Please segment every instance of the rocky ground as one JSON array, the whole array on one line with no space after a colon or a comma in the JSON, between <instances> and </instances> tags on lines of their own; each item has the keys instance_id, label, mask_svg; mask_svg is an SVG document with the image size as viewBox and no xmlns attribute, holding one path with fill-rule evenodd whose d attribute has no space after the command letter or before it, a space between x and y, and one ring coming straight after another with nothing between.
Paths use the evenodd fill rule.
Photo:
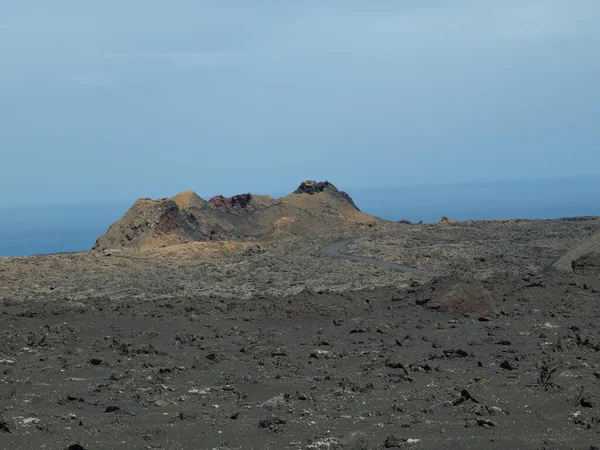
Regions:
<instances>
[{"instance_id":1,"label":"rocky ground","mask_svg":"<svg viewBox=\"0 0 600 450\"><path fill-rule=\"evenodd\" d=\"M371 236L347 250L443 272L447 276L434 280L320 255L320 250L333 236L245 250L242 254L215 261L177 261L127 258L114 254L81 254L0 259L0 449L377 449L392 448L591 449L600 447L600 284L598 259L588 256L579 260L572 273L541 270L600 227L597 220L571 221L406 225L394 236ZM490 293L494 310L468 316L430 308L456 282Z\"/></svg>"},{"instance_id":2,"label":"rocky ground","mask_svg":"<svg viewBox=\"0 0 600 450\"><path fill-rule=\"evenodd\" d=\"M90 306L90 300L109 300L113 302L156 299L194 298L200 301L205 298L216 297L243 301L262 295L286 296L295 294L307 289L317 291L326 289L340 291L371 289L380 286L408 286L414 278L405 274L364 265L322 257L319 249L339 237L331 235L317 238L287 241L274 245L256 244L235 255L218 260L186 260L162 258L140 258L123 256L118 252L99 253L95 252L16 258L0 258L0 300L19 301L30 300L54 305L80 303L84 306Z\"/></svg>"},{"instance_id":3,"label":"rocky ground","mask_svg":"<svg viewBox=\"0 0 600 450\"><path fill-rule=\"evenodd\" d=\"M344 253L371 257L377 259L404 264L447 274L461 274L479 279L484 279L494 274L517 275L530 272L536 273L551 265L572 248L600 230L600 219L593 217L584 217L553 220L527 220L447 222L434 224L402 225L400 230L396 232L363 237L344 248Z\"/></svg>"}]
</instances>

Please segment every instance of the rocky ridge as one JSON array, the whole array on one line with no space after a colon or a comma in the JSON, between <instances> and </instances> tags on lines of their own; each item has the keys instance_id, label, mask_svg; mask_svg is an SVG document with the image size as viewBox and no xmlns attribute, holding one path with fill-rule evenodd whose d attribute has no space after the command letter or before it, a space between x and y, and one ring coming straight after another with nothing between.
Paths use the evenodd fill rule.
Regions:
<instances>
[{"instance_id":1,"label":"rocky ridge","mask_svg":"<svg viewBox=\"0 0 600 450\"><path fill-rule=\"evenodd\" d=\"M278 239L285 237L319 234L329 229L343 231L384 221L361 212L347 193L339 190L329 182L304 181L292 194L278 199L249 193L226 197L219 195L206 201L192 191L183 192L173 197L154 200L147 198L138 199L122 218L111 226L107 232L96 241L93 250L152 249L161 248L189 243L230 241L245 242Z\"/></svg>"}]
</instances>

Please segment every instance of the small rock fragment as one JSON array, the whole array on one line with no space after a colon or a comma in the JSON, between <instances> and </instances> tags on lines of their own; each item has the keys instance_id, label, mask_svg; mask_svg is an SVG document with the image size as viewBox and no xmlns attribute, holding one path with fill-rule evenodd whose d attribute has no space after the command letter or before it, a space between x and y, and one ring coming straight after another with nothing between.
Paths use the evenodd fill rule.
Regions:
<instances>
[{"instance_id":1,"label":"small rock fragment","mask_svg":"<svg viewBox=\"0 0 600 450\"><path fill-rule=\"evenodd\" d=\"M592 408L596 405L592 397L588 392L583 389L582 390L578 399L578 405L585 408Z\"/></svg>"},{"instance_id":2,"label":"small rock fragment","mask_svg":"<svg viewBox=\"0 0 600 450\"><path fill-rule=\"evenodd\" d=\"M507 370L512 371L516 369L516 366L515 366L507 360L504 360L500 365L501 368Z\"/></svg>"},{"instance_id":3,"label":"small rock fragment","mask_svg":"<svg viewBox=\"0 0 600 450\"><path fill-rule=\"evenodd\" d=\"M268 400L260 404L260 408L272 411L277 410L281 408L286 405L286 400L283 394L281 394Z\"/></svg>"},{"instance_id":4,"label":"small rock fragment","mask_svg":"<svg viewBox=\"0 0 600 450\"><path fill-rule=\"evenodd\" d=\"M1 419L0 420L0 432L5 433L12 433L11 429L9 427L7 422Z\"/></svg>"},{"instance_id":5,"label":"small rock fragment","mask_svg":"<svg viewBox=\"0 0 600 450\"><path fill-rule=\"evenodd\" d=\"M271 432L276 433L282 431L282 425L285 425L287 423L286 420L276 417L270 417L270 418L259 420L259 428L269 429Z\"/></svg>"},{"instance_id":6,"label":"small rock fragment","mask_svg":"<svg viewBox=\"0 0 600 450\"><path fill-rule=\"evenodd\" d=\"M388 435L390 436L387 436L384 442L384 447L387 448L401 448L403 441L399 438L393 435Z\"/></svg>"},{"instance_id":7,"label":"small rock fragment","mask_svg":"<svg viewBox=\"0 0 600 450\"><path fill-rule=\"evenodd\" d=\"M162 399L158 399L152 404L156 407L161 408L167 407L169 404L166 400Z\"/></svg>"},{"instance_id":8,"label":"small rock fragment","mask_svg":"<svg viewBox=\"0 0 600 450\"><path fill-rule=\"evenodd\" d=\"M468 390L464 389L461 392L461 397L454 401L452 404L456 406L470 400L471 401L478 404L480 402L475 398L471 394Z\"/></svg>"},{"instance_id":9,"label":"small rock fragment","mask_svg":"<svg viewBox=\"0 0 600 450\"><path fill-rule=\"evenodd\" d=\"M477 425L486 428L492 428L496 426L495 423L488 419L482 418L477 418L476 421L477 421Z\"/></svg>"}]
</instances>

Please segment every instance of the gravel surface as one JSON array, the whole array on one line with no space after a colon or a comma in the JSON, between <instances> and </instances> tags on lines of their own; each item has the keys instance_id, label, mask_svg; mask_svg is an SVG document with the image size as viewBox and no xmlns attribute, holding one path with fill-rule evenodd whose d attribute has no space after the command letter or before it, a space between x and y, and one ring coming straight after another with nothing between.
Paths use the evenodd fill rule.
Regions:
<instances>
[{"instance_id":1,"label":"gravel surface","mask_svg":"<svg viewBox=\"0 0 600 450\"><path fill-rule=\"evenodd\" d=\"M600 285L597 266L580 260L571 273L541 271L556 255L594 231L598 222L475 223L471 225L406 226L406 248L394 258L425 251L410 252L419 239L444 249L441 260L428 259L428 268L447 270L449 255L463 255L464 269L433 279L325 256L320 253L331 237L262 248L218 261L158 261L93 254L82 254L0 259L0 449L368 449L403 448L430 449L591 449L600 446ZM493 311L468 316L431 309L432 300L455 282L487 291L493 300ZM471 257L479 248L490 261L498 248L506 250L504 262L482 264ZM376 253L375 243L399 237L372 237L365 239Z\"/></svg>"},{"instance_id":2,"label":"gravel surface","mask_svg":"<svg viewBox=\"0 0 600 450\"><path fill-rule=\"evenodd\" d=\"M600 219L596 217L583 218L546 220L475 221L414 225L403 225L400 230L384 234L368 236L355 240L341 250L345 254L366 257L447 274L462 274L482 279L497 273L509 275L517 275L528 272L538 272L547 268L574 246L582 242L587 242L589 237L600 230Z\"/></svg>"}]
</instances>

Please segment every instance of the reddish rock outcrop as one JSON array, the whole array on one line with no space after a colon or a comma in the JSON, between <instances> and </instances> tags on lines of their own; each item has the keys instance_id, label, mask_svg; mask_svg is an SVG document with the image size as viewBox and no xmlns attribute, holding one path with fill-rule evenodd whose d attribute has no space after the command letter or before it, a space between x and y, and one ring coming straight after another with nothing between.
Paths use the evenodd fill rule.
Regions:
<instances>
[{"instance_id":1,"label":"reddish rock outcrop","mask_svg":"<svg viewBox=\"0 0 600 450\"><path fill-rule=\"evenodd\" d=\"M237 195L229 198L221 195L216 196L210 199L208 203L218 208L246 208L252 200L254 196L250 193Z\"/></svg>"}]
</instances>

